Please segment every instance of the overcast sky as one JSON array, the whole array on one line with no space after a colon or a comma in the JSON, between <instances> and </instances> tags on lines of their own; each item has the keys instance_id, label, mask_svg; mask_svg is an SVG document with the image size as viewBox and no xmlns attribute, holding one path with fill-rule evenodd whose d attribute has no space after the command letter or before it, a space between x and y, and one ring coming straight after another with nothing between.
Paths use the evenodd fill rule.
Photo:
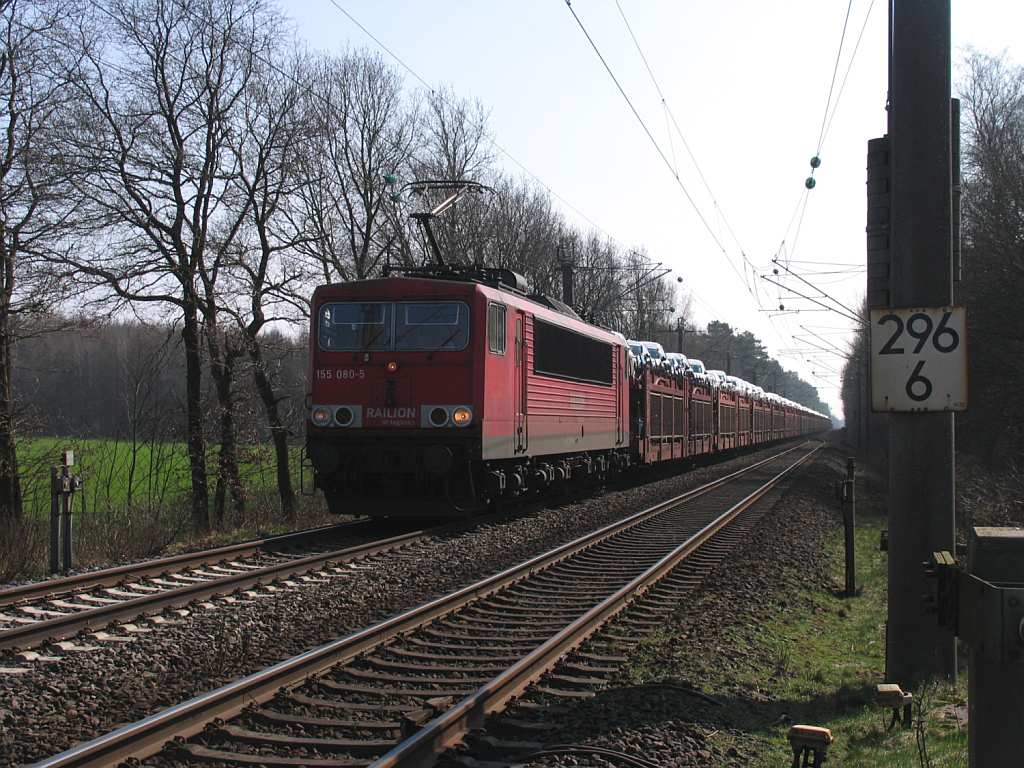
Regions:
<instances>
[{"instance_id":1,"label":"overcast sky","mask_svg":"<svg viewBox=\"0 0 1024 768\"><path fill-rule=\"evenodd\" d=\"M430 85L448 84L460 95L477 98L490 109L490 126L497 143L564 202L556 202L572 223L598 227L626 247L641 246L680 277L693 297L693 317L699 327L716 318L760 337L774 357L815 385L836 414L841 414L837 382L843 359L812 347L844 347L853 323L764 281L777 254L789 259L790 268L848 306L857 307L863 296L866 141L885 132L886 0L853 0L831 99L834 106L862 29L863 36L821 149L815 189L804 195L810 160L817 150L849 0L618 0L680 130L675 131L614 0L575 0L572 6L682 182L678 184L604 68L563 0L431 0L290 0L281 6L295 19L298 35L318 50L339 51L348 46L378 48L339 8L345 9ZM954 92L957 63L967 46L1023 61L1024 3L1014 0L953 0ZM499 163L509 171L520 172L514 161L498 152ZM790 276L785 283L804 294L809 288ZM689 157L679 133L698 163L704 181ZM779 303L799 313L777 313ZM680 188L693 196L700 217ZM410 88L420 84L407 73Z\"/></svg>"}]
</instances>

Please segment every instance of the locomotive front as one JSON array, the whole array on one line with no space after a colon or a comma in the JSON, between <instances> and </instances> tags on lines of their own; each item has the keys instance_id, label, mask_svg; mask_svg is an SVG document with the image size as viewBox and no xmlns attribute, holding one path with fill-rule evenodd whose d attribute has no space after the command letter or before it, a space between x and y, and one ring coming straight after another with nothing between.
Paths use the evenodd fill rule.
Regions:
<instances>
[{"instance_id":1,"label":"locomotive front","mask_svg":"<svg viewBox=\"0 0 1024 768\"><path fill-rule=\"evenodd\" d=\"M477 501L471 462L480 457L481 433L480 380L474 366L474 342L482 336L474 331L474 320L484 313L473 308L477 298L474 284L400 277L324 286L315 291L311 308L310 361L311 401L307 419L307 453L314 470L314 485L322 490L332 513L391 515L438 512L473 508Z\"/></svg>"}]
</instances>

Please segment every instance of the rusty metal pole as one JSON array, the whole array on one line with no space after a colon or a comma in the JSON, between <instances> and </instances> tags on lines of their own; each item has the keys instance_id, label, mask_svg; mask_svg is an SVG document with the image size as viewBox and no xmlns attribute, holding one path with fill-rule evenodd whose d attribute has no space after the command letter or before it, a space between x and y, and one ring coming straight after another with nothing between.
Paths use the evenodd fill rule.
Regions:
<instances>
[{"instance_id":1,"label":"rusty metal pole","mask_svg":"<svg viewBox=\"0 0 1024 768\"><path fill-rule=\"evenodd\" d=\"M856 581L855 549L855 462L854 457L847 457L847 476L844 482L844 519L845 541L845 596L850 597L855 597L857 592Z\"/></svg>"},{"instance_id":2,"label":"rusty metal pole","mask_svg":"<svg viewBox=\"0 0 1024 768\"><path fill-rule=\"evenodd\" d=\"M60 490L60 469L56 466L51 466L51 498L50 521L50 574L56 574L60 572L61 543L60 545L61 521Z\"/></svg>"},{"instance_id":3,"label":"rusty metal pole","mask_svg":"<svg viewBox=\"0 0 1024 768\"><path fill-rule=\"evenodd\" d=\"M950 0L892 0L889 135L891 154L892 198L890 307L944 307L952 303L950 102L951 64ZM933 552L955 550L953 413L890 413L888 616L886 652L888 679L908 690L933 677L956 678L955 639L951 631L940 627L927 615L922 596L929 590L921 563L928 561Z\"/></svg>"},{"instance_id":4,"label":"rusty metal pole","mask_svg":"<svg viewBox=\"0 0 1024 768\"><path fill-rule=\"evenodd\" d=\"M66 449L63 453L61 472L59 480L60 488L60 498L62 529L62 569L65 573L70 571L73 566L73 537L72 498L73 480L70 471L74 463L74 455L72 451Z\"/></svg>"}]
</instances>

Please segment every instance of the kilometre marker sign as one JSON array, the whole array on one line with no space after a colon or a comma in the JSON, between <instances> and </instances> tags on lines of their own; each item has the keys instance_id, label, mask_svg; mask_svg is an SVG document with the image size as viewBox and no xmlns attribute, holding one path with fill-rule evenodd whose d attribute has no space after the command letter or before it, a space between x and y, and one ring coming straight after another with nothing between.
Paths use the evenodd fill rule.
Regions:
<instances>
[{"instance_id":1,"label":"kilometre marker sign","mask_svg":"<svg viewBox=\"0 0 1024 768\"><path fill-rule=\"evenodd\" d=\"M967 405L967 382L965 312L961 306L936 308L892 308L871 310L871 358L872 410L878 412L963 411Z\"/></svg>"}]
</instances>

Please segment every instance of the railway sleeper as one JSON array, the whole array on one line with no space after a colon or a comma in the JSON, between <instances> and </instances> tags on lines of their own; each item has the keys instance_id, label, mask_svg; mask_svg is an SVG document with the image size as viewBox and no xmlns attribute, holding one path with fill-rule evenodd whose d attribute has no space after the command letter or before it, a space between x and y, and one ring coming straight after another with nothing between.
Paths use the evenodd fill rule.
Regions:
<instances>
[{"instance_id":1,"label":"railway sleeper","mask_svg":"<svg viewBox=\"0 0 1024 768\"><path fill-rule=\"evenodd\" d=\"M559 665L559 669L571 671L582 672L587 674L600 675L614 675L619 671L617 667L600 666L570 662L566 662Z\"/></svg>"},{"instance_id":2,"label":"railway sleeper","mask_svg":"<svg viewBox=\"0 0 1024 768\"><path fill-rule=\"evenodd\" d=\"M377 687L362 685L341 683L333 680L320 679L316 682L318 686L330 691L341 694L359 694L374 697L383 697L400 696L418 699L428 697L466 696L475 692L477 688L458 687L444 688L429 688L425 689L390 687Z\"/></svg>"},{"instance_id":3,"label":"railway sleeper","mask_svg":"<svg viewBox=\"0 0 1024 768\"><path fill-rule=\"evenodd\" d=\"M570 675L557 672L548 674L544 679L548 683L554 683L572 687L599 687L604 685L608 681L604 678L589 676Z\"/></svg>"},{"instance_id":4,"label":"railway sleeper","mask_svg":"<svg viewBox=\"0 0 1024 768\"><path fill-rule=\"evenodd\" d=\"M597 663L605 663L624 664L628 661L628 657L621 655L598 654L588 651L575 651L574 656L578 658Z\"/></svg>"},{"instance_id":5,"label":"railway sleeper","mask_svg":"<svg viewBox=\"0 0 1024 768\"><path fill-rule=\"evenodd\" d=\"M334 758L278 757L272 755L240 753L211 748L196 744L186 742L175 745L174 749L182 753L187 762L222 763L250 766L259 766L263 768L290 768L295 765L305 768L365 768L371 764L371 760L348 758Z\"/></svg>"},{"instance_id":6,"label":"railway sleeper","mask_svg":"<svg viewBox=\"0 0 1024 768\"><path fill-rule=\"evenodd\" d=\"M482 618L478 619L460 614L457 618L443 622L444 626L454 629L468 629L473 630L507 628L513 637L520 635L522 629L548 629L556 631L564 627L564 622L522 619L514 620L503 620L495 618ZM549 636L545 635L542 639L546 640Z\"/></svg>"},{"instance_id":7,"label":"railway sleeper","mask_svg":"<svg viewBox=\"0 0 1024 768\"><path fill-rule=\"evenodd\" d=\"M248 713L248 717L271 724L299 725L305 728L315 727L322 728L353 729L399 731L402 727L402 722L398 720L375 720L371 719L361 720L317 717L279 712L275 710L260 708Z\"/></svg>"},{"instance_id":8,"label":"railway sleeper","mask_svg":"<svg viewBox=\"0 0 1024 768\"><path fill-rule=\"evenodd\" d=\"M492 678L486 675L464 676L460 677L423 675L415 674L416 670L408 670L406 674L393 674L345 667L339 673L361 680L373 682L394 683L401 683L423 685L470 684L483 685Z\"/></svg>"},{"instance_id":9,"label":"railway sleeper","mask_svg":"<svg viewBox=\"0 0 1024 768\"><path fill-rule=\"evenodd\" d=\"M507 654L503 655L497 654L449 654L429 653L390 646L386 649L390 654L407 657L435 661L464 661L468 663L481 661L494 662L506 662L511 663L521 659L521 654Z\"/></svg>"},{"instance_id":10,"label":"railway sleeper","mask_svg":"<svg viewBox=\"0 0 1024 768\"><path fill-rule=\"evenodd\" d=\"M551 619L557 621L565 621L581 614L582 610L571 608L560 609L556 606L547 607L543 609L531 608L524 606L497 606L493 609L473 606L467 609L473 616L496 617L500 619L505 619L519 615L539 617L537 619Z\"/></svg>"},{"instance_id":11,"label":"railway sleeper","mask_svg":"<svg viewBox=\"0 0 1024 768\"><path fill-rule=\"evenodd\" d=\"M256 731L239 726L224 724L216 728L217 735L238 742L259 745L283 746L289 748L303 747L328 752L343 752L361 756L373 756L381 754L394 746L394 740L366 740L317 737L304 737L295 735Z\"/></svg>"},{"instance_id":12,"label":"railway sleeper","mask_svg":"<svg viewBox=\"0 0 1024 768\"><path fill-rule=\"evenodd\" d=\"M569 605L577 605L589 607L600 592L596 592L586 596L573 597L559 596L554 591L539 592L530 594L510 589L508 595L495 595L487 599L487 604L499 607L518 608L525 602L531 602L535 604L539 601L556 601L560 604Z\"/></svg>"},{"instance_id":13,"label":"railway sleeper","mask_svg":"<svg viewBox=\"0 0 1024 768\"><path fill-rule=\"evenodd\" d=\"M449 628L461 630L474 630L478 632L491 632L496 633L489 636L473 638L473 642L478 643L482 642L499 644L512 642L533 647L547 640L553 634L565 626L565 622L551 621L546 622L534 621L526 619L502 622L492 618L484 619L474 619L470 617L459 617L463 623L457 624L449 624ZM527 631L534 631L539 634L527 635ZM502 639L501 635L507 633L507 637Z\"/></svg>"},{"instance_id":14,"label":"railway sleeper","mask_svg":"<svg viewBox=\"0 0 1024 768\"><path fill-rule=\"evenodd\" d=\"M447 640L456 640L475 644L469 648L474 649L478 643L495 643L500 647L495 650L530 650L548 639L550 635L535 635L519 637L514 639L507 635L475 634L449 632L434 627L430 627L423 630L424 634ZM465 651L467 647L463 645L441 644L418 637L412 636L404 639L407 642L432 648L442 648Z\"/></svg>"},{"instance_id":15,"label":"railway sleeper","mask_svg":"<svg viewBox=\"0 0 1024 768\"><path fill-rule=\"evenodd\" d=\"M581 690L554 688L548 685L537 685L534 690L539 693L558 698L581 699L589 699L594 698L596 694L592 691L588 690Z\"/></svg>"},{"instance_id":16,"label":"railway sleeper","mask_svg":"<svg viewBox=\"0 0 1024 768\"><path fill-rule=\"evenodd\" d=\"M374 656L369 656L362 661L375 667L386 669L395 669L426 673L435 672L449 672L469 674L487 674L493 676L501 673L506 667L500 664L485 665L469 664L462 666L451 664L425 664L406 661L394 661Z\"/></svg>"},{"instance_id":17,"label":"railway sleeper","mask_svg":"<svg viewBox=\"0 0 1024 768\"><path fill-rule=\"evenodd\" d=\"M407 705L389 704L358 702L353 702L316 697L296 692L291 692L282 701L298 704L304 706L336 711L384 713L404 714L411 708Z\"/></svg>"}]
</instances>

